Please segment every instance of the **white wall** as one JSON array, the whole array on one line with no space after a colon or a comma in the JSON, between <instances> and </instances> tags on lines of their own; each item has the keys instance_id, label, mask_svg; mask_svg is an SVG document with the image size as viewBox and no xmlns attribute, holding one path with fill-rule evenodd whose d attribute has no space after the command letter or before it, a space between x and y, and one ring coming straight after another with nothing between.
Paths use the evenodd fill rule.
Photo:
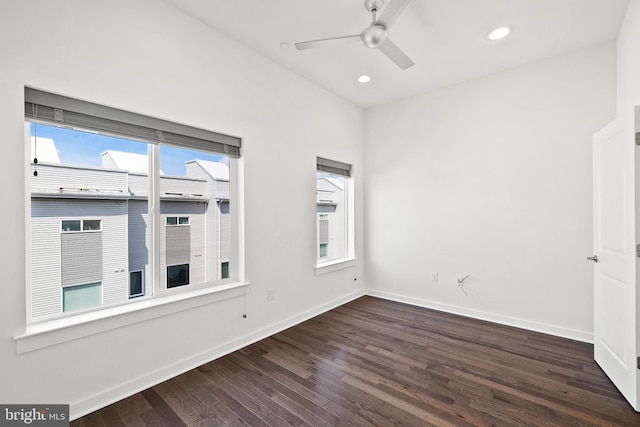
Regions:
<instances>
[{"instance_id":1,"label":"white wall","mask_svg":"<svg viewBox=\"0 0 640 427\"><path fill-rule=\"evenodd\" d=\"M640 55L638 55L638 47L640 44L640 0L631 0L628 7L617 41L617 108L618 116L628 115L633 114L634 108L640 104Z\"/></svg>"},{"instance_id":2,"label":"white wall","mask_svg":"<svg viewBox=\"0 0 640 427\"><path fill-rule=\"evenodd\" d=\"M363 246L363 166L364 112L289 72L158 0L90 0L32 0L4 3L0 15L0 138L3 154L0 159L3 207L0 211L4 240L0 334L0 403L70 403L73 417L80 415L293 323L362 294L364 287L362 270L354 283L354 268L315 277L316 242L315 169L316 155L353 164L355 169L357 212L356 248L360 257ZM246 279L252 282L246 301L248 319L242 319L244 299L238 297L18 355L13 337L25 332L25 196L24 177L28 169L24 154L24 85L244 138L244 163ZM267 288L274 288L275 300L267 303Z\"/></svg>"},{"instance_id":3,"label":"white wall","mask_svg":"<svg viewBox=\"0 0 640 427\"><path fill-rule=\"evenodd\" d=\"M367 289L371 294L588 341L593 337L592 265L585 260L592 250L592 134L615 117L616 45L611 42L366 111L366 181ZM457 286L456 275L470 275L466 282L467 297ZM430 272L439 272L439 283L431 283Z\"/></svg>"}]
</instances>

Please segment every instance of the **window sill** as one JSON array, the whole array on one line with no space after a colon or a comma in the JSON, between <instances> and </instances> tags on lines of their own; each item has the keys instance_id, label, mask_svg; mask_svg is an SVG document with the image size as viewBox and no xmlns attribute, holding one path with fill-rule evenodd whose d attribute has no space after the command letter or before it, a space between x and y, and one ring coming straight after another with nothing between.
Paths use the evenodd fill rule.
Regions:
<instances>
[{"instance_id":1,"label":"window sill","mask_svg":"<svg viewBox=\"0 0 640 427\"><path fill-rule=\"evenodd\" d=\"M17 355L95 334L164 316L186 310L245 295L249 283L243 282L235 282L222 285L143 300L79 315L45 322L27 326L25 333L14 337Z\"/></svg>"},{"instance_id":2,"label":"window sill","mask_svg":"<svg viewBox=\"0 0 640 427\"><path fill-rule=\"evenodd\" d=\"M357 259L355 258L343 258L343 259L328 261L329 262L318 263L315 268L315 276L326 274L346 268L355 267Z\"/></svg>"}]
</instances>

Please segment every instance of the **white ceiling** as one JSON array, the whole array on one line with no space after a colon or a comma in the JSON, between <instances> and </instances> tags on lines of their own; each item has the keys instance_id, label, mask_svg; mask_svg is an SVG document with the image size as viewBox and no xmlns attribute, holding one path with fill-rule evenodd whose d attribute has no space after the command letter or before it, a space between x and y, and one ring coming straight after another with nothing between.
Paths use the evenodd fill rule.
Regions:
<instances>
[{"instance_id":1,"label":"white ceiling","mask_svg":"<svg viewBox=\"0 0 640 427\"><path fill-rule=\"evenodd\" d=\"M380 52L366 47L360 42L301 51L296 50L293 43L303 41L358 34L371 23L371 15L364 9L364 0L165 0L169 3L281 65L353 103L365 108L407 97L537 60L615 39L630 0L413 0L390 28L390 38L417 64L404 72ZM490 43L485 36L493 28L506 25L514 29L507 39ZM362 74L369 74L373 80L367 84L357 83L356 78ZM282 41L290 44L288 48L281 48Z\"/></svg>"}]
</instances>

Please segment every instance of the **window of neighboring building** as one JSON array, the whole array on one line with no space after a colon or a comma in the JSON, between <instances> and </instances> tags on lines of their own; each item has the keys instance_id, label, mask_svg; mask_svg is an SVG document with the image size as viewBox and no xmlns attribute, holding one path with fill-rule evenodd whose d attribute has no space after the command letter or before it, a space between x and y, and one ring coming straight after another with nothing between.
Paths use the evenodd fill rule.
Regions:
<instances>
[{"instance_id":1,"label":"window of neighboring building","mask_svg":"<svg viewBox=\"0 0 640 427\"><path fill-rule=\"evenodd\" d=\"M167 217L166 220L166 224L169 225L188 225L190 224L189 219L189 217Z\"/></svg>"},{"instance_id":2,"label":"window of neighboring building","mask_svg":"<svg viewBox=\"0 0 640 427\"><path fill-rule=\"evenodd\" d=\"M144 295L144 289L142 277L143 273L142 271L133 271L129 273L129 298L139 297Z\"/></svg>"},{"instance_id":3,"label":"window of neighboring building","mask_svg":"<svg viewBox=\"0 0 640 427\"><path fill-rule=\"evenodd\" d=\"M101 220L86 220L61 220L62 231L65 232L95 231L101 231Z\"/></svg>"},{"instance_id":4,"label":"window of neighboring building","mask_svg":"<svg viewBox=\"0 0 640 427\"><path fill-rule=\"evenodd\" d=\"M316 223L317 235L317 261L319 265L353 258L353 251L352 232L350 224L352 222L353 208L350 201L351 173L351 166L344 163L322 158L317 158L316 187L316 201L317 219Z\"/></svg>"},{"instance_id":5,"label":"window of neighboring building","mask_svg":"<svg viewBox=\"0 0 640 427\"><path fill-rule=\"evenodd\" d=\"M321 258L323 258L327 257L328 253L328 244L326 243L320 243L319 248L319 257Z\"/></svg>"},{"instance_id":6,"label":"window of neighboring building","mask_svg":"<svg viewBox=\"0 0 640 427\"><path fill-rule=\"evenodd\" d=\"M326 213L319 213L318 232L319 254L319 258L326 258L328 255L329 233L329 215Z\"/></svg>"},{"instance_id":7,"label":"window of neighboring building","mask_svg":"<svg viewBox=\"0 0 640 427\"><path fill-rule=\"evenodd\" d=\"M62 223L62 231L65 232L78 232L82 230L81 225L82 220L63 220Z\"/></svg>"},{"instance_id":8,"label":"window of neighboring building","mask_svg":"<svg viewBox=\"0 0 640 427\"><path fill-rule=\"evenodd\" d=\"M229 262L222 262L221 265L221 279L227 279L230 277L229 274Z\"/></svg>"},{"instance_id":9,"label":"window of neighboring building","mask_svg":"<svg viewBox=\"0 0 640 427\"><path fill-rule=\"evenodd\" d=\"M86 219L82 221L83 225L82 230L85 231L99 231L101 226L101 221L99 220L88 220Z\"/></svg>"},{"instance_id":10,"label":"window of neighboring building","mask_svg":"<svg viewBox=\"0 0 640 427\"><path fill-rule=\"evenodd\" d=\"M25 124L29 156L29 232L28 312L31 323L49 319L70 311L126 304L133 298L152 298L197 288L214 286L220 282L218 265L222 261L227 263L224 279L237 279L235 252L237 232L231 225L236 223L235 174L236 160L240 155L240 138L233 137L36 90L25 88Z\"/></svg>"},{"instance_id":11,"label":"window of neighboring building","mask_svg":"<svg viewBox=\"0 0 640 427\"><path fill-rule=\"evenodd\" d=\"M63 295L63 312L67 312L87 309L99 306L102 304L102 282L93 283L71 286L62 287Z\"/></svg>"},{"instance_id":12,"label":"window of neighboring building","mask_svg":"<svg viewBox=\"0 0 640 427\"><path fill-rule=\"evenodd\" d=\"M167 266L167 288L172 288L187 285L189 284L189 264L181 264L183 265Z\"/></svg>"}]
</instances>

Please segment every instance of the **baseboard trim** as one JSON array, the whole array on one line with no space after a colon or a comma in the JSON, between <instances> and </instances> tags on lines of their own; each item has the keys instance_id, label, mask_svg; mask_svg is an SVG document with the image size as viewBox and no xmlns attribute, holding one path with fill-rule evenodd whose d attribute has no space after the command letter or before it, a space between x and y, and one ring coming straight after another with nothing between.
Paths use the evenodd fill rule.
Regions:
<instances>
[{"instance_id":1,"label":"baseboard trim","mask_svg":"<svg viewBox=\"0 0 640 427\"><path fill-rule=\"evenodd\" d=\"M70 404L70 419L74 420L162 382L254 343L339 306L365 295L364 288L336 299L309 310L276 323L196 355L184 359L174 364L147 374L82 400Z\"/></svg>"},{"instance_id":2,"label":"baseboard trim","mask_svg":"<svg viewBox=\"0 0 640 427\"><path fill-rule=\"evenodd\" d=\"M145 375L82 400L70 404L70 419L74 420L183 373L254 343L307 320L365 295L455 314L468 317L548 334L593 344L593 334L589 333L521 319L484 312L394 293L369 289L359 290L306 311L196 355L184 359L176 363Z\"/></svg>"},{"instance_id":3,"label":"baseboard trim","mask_svg":"<svg viewBox=\"0 0 640 427\"><path fill-rule=\"evenodd\" d=\"M440 303L424 299L417 298L404 295L371 289L367 289L366 295L436 310L505 325L561 337L592 344L594 343L593 333L564 328L507 316L504 316L477 310L473 310L458 306Z\"/></svg>"}]
</instances>

